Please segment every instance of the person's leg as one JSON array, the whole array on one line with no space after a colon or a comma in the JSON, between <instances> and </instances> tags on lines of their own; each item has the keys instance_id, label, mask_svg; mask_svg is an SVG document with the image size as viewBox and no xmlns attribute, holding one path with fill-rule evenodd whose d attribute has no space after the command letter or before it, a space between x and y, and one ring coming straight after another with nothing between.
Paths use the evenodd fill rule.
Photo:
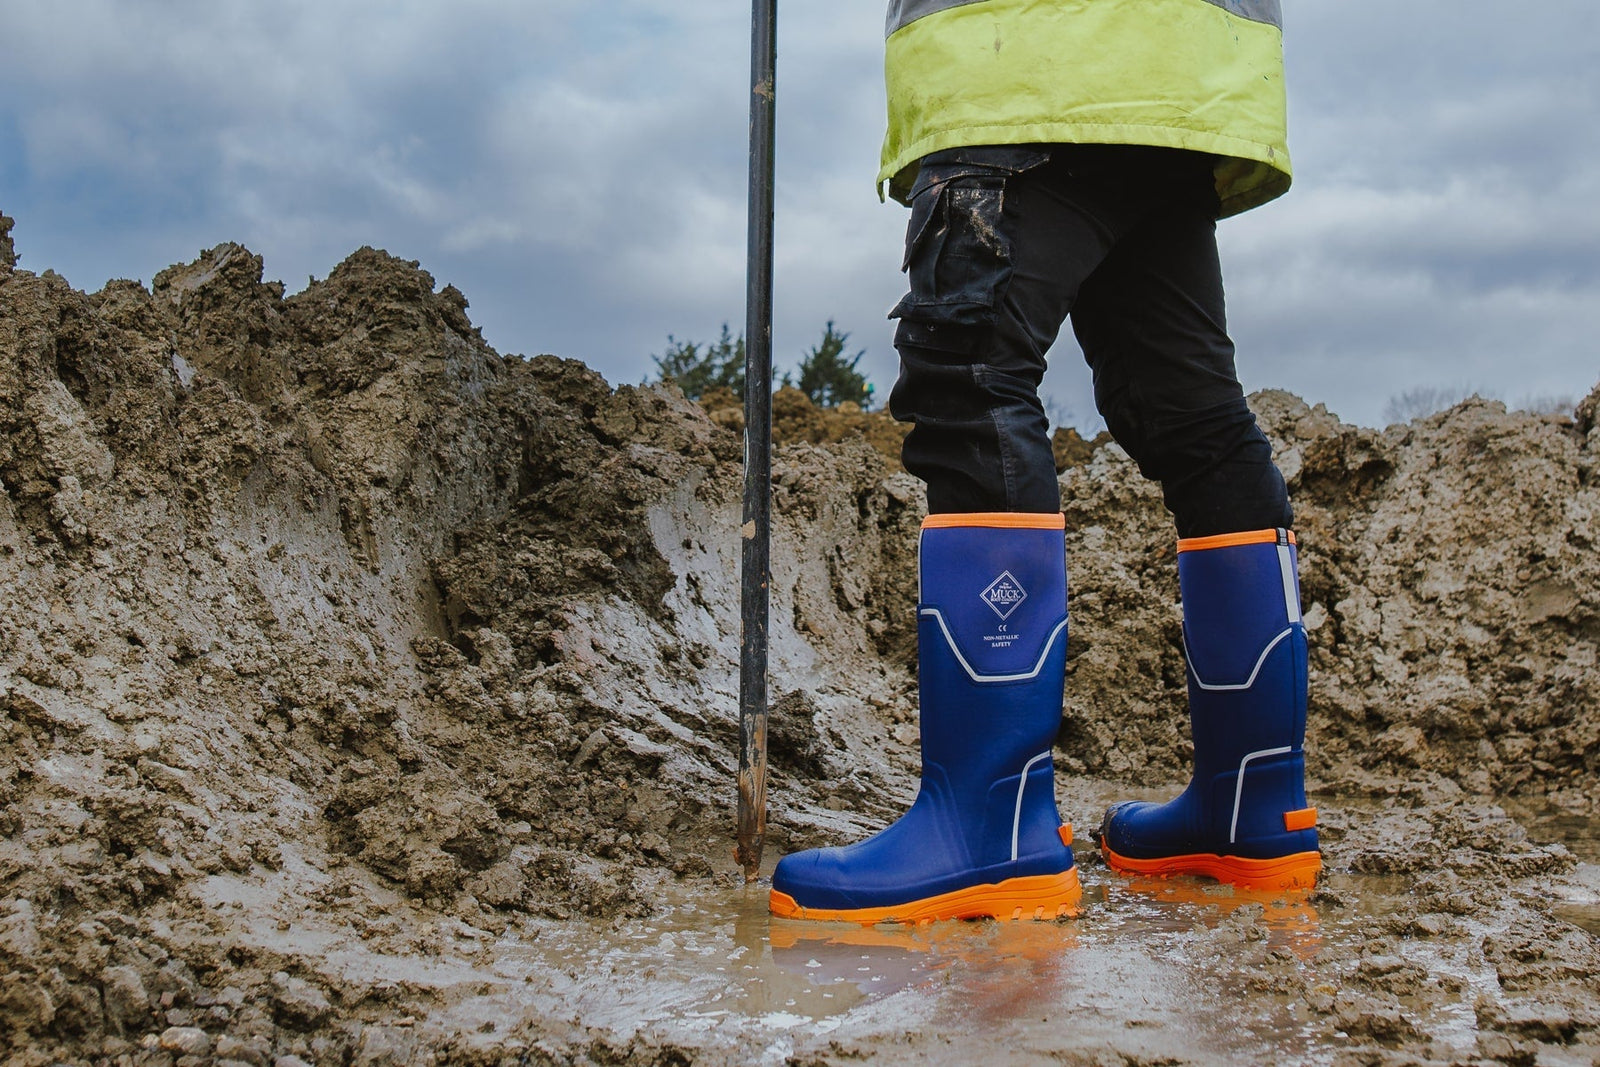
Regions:
<instances>
[{"instance_id":1,"label":"person's leg","mask_svg":"<svg viewBox=\"0 0 1600 1067\"><path fill-rule=\"evenodd\" d=\"M1059 497L1047 418L1036 391L1046 369L1045 356L1078 296L1077 290L1146 207L1113 184L1080 180L1084 160L1111 151L1098 145L1045 148L985 148L936 153L924 161L914 192L905 263L911 290L893 311L902 370L889 400L895 418L915 423L902 448L905 467L927 484L929 512L1057 512Z\"/></svg>"},{"instance_id":2,"label":"person's leg","mask_svg":"<svg viewBox=\"0 0 1600 1067\"><path fill-rule=\"evenodd\" d=\"M1275 891L1312 889L1321 867L1315 812L1305 801L1303 745L1307 706L1307 646L1295 576L1296 551L1291 533L1281 528L1178 541L1194 765L1190 783L1178 797L1164 804L1125 802L1109 809L1098 832L1106 864L1121 872L1151 875L1202 874L1245 887Z\"/></svg>"},{"instance_id":3,"label":"person's leg","mask_svg":"<svg viewBox=\"0 0 1600 1067\"><path fill-rule=\"evenodd\" d=\"M1194 749L1193 779L1181 795L1167 804L1124 803L1109 810L1100 829L1102 852L1113 869L1146 874L1199 873L1258 889L1308 889L1320 868L1314 811L1305 805L1303 744L1306 709L1306 642L1300 612L1288 495L1234 373L1207 186L1198 178L1184 179L1179 167L1168 206L1133 230L1082 288L1073 324L1094 373L1097 403L1113 434L1147 475L1160 481L1179 533L1179 563Z\"/></svg>"},{"instance_id":4,"label":"person's leg","mask_svg":"<svg viewBox=\"0 0 1600 1067\"><path fill-rule=\"evenodd\" d=\"M1292 525L1292 517L1282 477L1272 461L1271 448L1249 410L1234 368L1234 347L1226 331L1224 297L1212 215L1214 204L1205 157L1173 152L1163 209L1142 220L1083 284L1072 316L1074 330L1093 373L1096 404L1114 438L1137 462L1145 475L1159 482L1181 538Z\"/></svg>"}]
</instances>

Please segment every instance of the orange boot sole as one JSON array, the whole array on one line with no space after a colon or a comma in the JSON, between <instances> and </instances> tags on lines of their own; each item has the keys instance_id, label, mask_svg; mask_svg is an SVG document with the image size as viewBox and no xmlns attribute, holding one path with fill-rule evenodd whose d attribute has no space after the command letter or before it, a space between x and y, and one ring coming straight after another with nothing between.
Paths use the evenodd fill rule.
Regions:
<instances>
[{"instance_id":1,"label":"orange boot sole","mask_svg":"<svg viewBox=\"0 0 1600 1067\"><path fill-rule=\"evenodd\" d=\"M1266 891L1296 892L1313 890L1322 866L1320 852L1305 852L1272 859L1252 859L1214 854L1193 854L1153 859L1137 859L1121 856L1102 844L1102 853L1109 867L1122 873L1161 877L1180 875L1202 875L1246 889Z\"/></svg>"},{"instance_id":2,"label":"orange boot sole","mask_svg":"<svg viewBox=\"0 0 1600 1067\"><path fill-rule=\"evenodd\" d=\"M1080 910L1082 891L1077 866L1059 874L1021 877L992 884L984 884L891 906L856 909L805 908L786 893L771 890L769 908L773 915L783 918L829 921L849 921L868 925L882 922L923 923L951 919L1048 920L1077 915Z\"/></svg>"}]
</instances>

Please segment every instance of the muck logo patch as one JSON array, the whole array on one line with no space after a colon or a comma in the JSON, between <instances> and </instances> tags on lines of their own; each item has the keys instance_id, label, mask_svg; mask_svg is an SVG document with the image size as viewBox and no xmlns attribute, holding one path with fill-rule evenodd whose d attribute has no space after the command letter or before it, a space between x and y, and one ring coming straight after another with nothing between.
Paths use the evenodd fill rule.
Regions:
<instances>
[{"instance_id":1,"label":"muck logo patch","mask_svg":"<svg viewBox=\"0 0 1600 1067\"><path fill-rule=\"evenodd\" d=\"M1007 619L1028 596L1025 590L1008 570L996 578L980 595L1002 620Z\"/></svg>"}]
</instances>

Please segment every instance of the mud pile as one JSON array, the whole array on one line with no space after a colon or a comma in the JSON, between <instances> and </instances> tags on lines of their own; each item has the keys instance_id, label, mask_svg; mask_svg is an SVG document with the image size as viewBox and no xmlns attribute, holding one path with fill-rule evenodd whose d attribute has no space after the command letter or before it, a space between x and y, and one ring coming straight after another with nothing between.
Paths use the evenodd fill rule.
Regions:
<instances>
[{"instance_id":1,"label":"mud pile","mask_svg":"<svg viewBox=\"0 0 1600 1067\"><path fill-rule=\"evenodd\" d=\"M263 990L284 963L231 959L223 948L236 929L204 896L232 876L277 878L308 907L346 908L338 871L356 868L409 897L491 927L511 912L619 915L647 910L652 881L725 868L735 745L739 440L673 391L616 389L574 361L498 356L468 323L463 295L408 263L365 248L296 297L262 281L259 257L225 244L143 286L119 281L88 297L52 274L0 274L0 698L6 739L0 764L6 1022L19 1041L146 1034L162 997L197 995L196 974L245 968L248 997L273 1024L307 1021ZM792 448L776 464L777 507L796 518L776 536L774 792L792 832L807 838L853 833L906 796L907 741L885 736L912 717L908 676L879 650L907 655L916 494L862 442L837 452Z\"/></svg>"},{"instance_id":2,"label":"mud pile","mask_svg":"<svg viewBox=\"0 0 1600 1067\"><path fill-rule=\"evenodd\" d=\"M684 886L729 886L736 724L740 436L673 389L616 387L569 359L497 355L469 323L466 297L411 263L368 248L289 298L245 248L222 244L193 262L86 296L55 275L17 271L5 220L0 221L0 965L0 1053L15 1063L286 1063L672 1061L661 1046L619 1052L596 1036L527 1020L515 1043L467 1042L418 1029L455 978L394 978L374 961L463 959L526 920L627 922ZM1600 567L1595 550L1598 391L1567 421L1475 403L1384 433L1352 427L1283 393L1255 398L1295 492L1313 660L1312 760L1324 790L1344 796L1550 795L1590 815L1600 729ZM815 422L787 396L780 425L799 425L774 459L772 852L857 837L908 803L915 789L914 608L919 486L886 457L900 429L869 413ZM1063 475L1073 587L1069 693L1057 761L1071 773L1121 779L1177 778L1187 759L1174 549L1158 496L1116 447L1077 444ZM1333 817L1329 865L1367 863ZM1529 846L1542 859L1501 879L1570 865L1570 857ZM362 963L333 951L330 930L360 946Z\"/></svg>"}]
</instances>

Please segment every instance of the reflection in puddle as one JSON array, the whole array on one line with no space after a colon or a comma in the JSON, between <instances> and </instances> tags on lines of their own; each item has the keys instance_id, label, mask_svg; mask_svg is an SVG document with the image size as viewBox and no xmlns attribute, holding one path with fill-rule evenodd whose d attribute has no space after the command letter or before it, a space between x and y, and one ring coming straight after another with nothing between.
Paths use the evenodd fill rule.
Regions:
<instances>
[{"instance_id":1,"label":"reflection in puddle","mask_svg":"<svg viewBox=\"0 0 1600 1067\"><path fill-rule=\"evenodd\" d=\"M920 1063L979 1063L1004 1047L1008 1062L1056 1061L1068 1050L1154 1062L1333 1062L1346 1037L1340 1019L1382 1021L1382 998L1402 998L1408 1024L1466 1055L1477 1046L1476 1002L1499 991L1495 971L1479 949L1493 915L1418 912L1418 883L1412 875L1329 872L1317 896L1281 900L1196 879L1122 878L1089 860L1084 867L1084 912L1077 918L1047 923L950 922L914 927L778 920L768 916L765 886L669 886L656 916L617 925L530 921L489 950L493 972L516 983L518 992L482 997L483 1013L530 1012L627 1037L635 1034L721 1053L735 1062L783 1062L810 1046L836 1040L894 1059L902 1041ZM1574 921L1583 926L1600 900L1600 869L1587 863L1562 883ZM1395 916L1414 918L1414 932L1396 934Z\"/></svg>"},{"instance_id":2,"label":"reflection in puddle","mask_svg":"<svg viewBox=\"0 0 1600 1067\"><path fill-rule=\"evenodd\" d=\"M801 996L815 996L818 990L832 1002L821 1007L824 1014L909 989L932 989L947 981L976 979L988 972L1003 972L1009 981L1030 982L1079 944L1075 923L1031 923L951 922L909 927L890 925L863 927L845 923L822 923L769 919L762 900L762 914L746 919L766 934L771 969L781 975L778 986L800 986ZM798 1011L805 1001L791 998L784 1005Z\"/></svg>"},{"instance_id":3,"label":"reflection in puddle","mask_svg":"<svg viewBox=\"0 0 1600 1067\"><path fill-rule=\"evenodd\" d=\"M1185 880L1123 879L1086 872L1086 915L1049 923L946 922L922 926L862 926L773 919L767 912L765 887L734 888L670 902L657 917L633 927L580 929L567 922L538 927L538 938L501 942L497 970L507 976L567 975L555 990L588 1025L620 1026L625 1033L648 1027L665 1038L716 1033L826 1035L847 1026L882 1033L885 1023L908 1032L932 1024L946 1035L951 1062L971 1062L976 1040L1047 1052L1064 1045L1128 1045L1130 1028L1139 1030L1138 1043L1157 1056L1205 1052L1220 1059L1266 1044L1281 1051L1307 1048L1304 1013L1287 1004L1263 1003L1243 1028L1230 1002L1244 991L1227 964L1241 944L1263 951L1282 949L1284 960L1308 960L1320 950L1323 936L1316 908L1304 900L1288 903Z\"/></svg>"}]
</instances>

